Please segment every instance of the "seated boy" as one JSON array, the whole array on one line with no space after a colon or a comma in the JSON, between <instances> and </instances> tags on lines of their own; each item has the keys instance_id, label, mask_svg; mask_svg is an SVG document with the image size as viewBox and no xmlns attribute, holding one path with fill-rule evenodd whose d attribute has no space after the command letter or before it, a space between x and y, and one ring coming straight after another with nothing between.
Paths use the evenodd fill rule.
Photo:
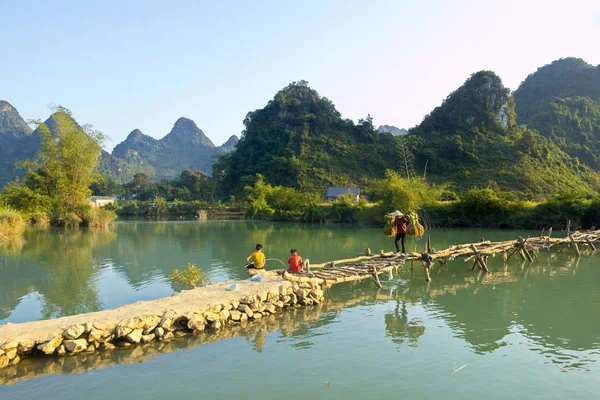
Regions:
<instances>
[{"instance_id":1,"label":"seated boy","mask_svg":"<svg viewBox=\"0 0 600 400\"><path fill-rule=\"evenodd\" d=\"M288 260L288 264L290 265L290 272L298 273L299 272L303 272L304 266L308 267L307 268L307 272L309 272L309 260L302 261L302 259L297 253L296 249L292 249L290 252L290 256Z\"/></svg>"},{"instance_id":2,"label":"seated boy","mask_svg":"<svg viewBox=\"0 0 600 400\"><path fill-rule=\"evenodd\" d=\"M256 247L256 251L249 256L247 257L246 262L248 263L246 266L247 269L263 269L265 265L265 256L261 249L263 248L262 244L257 244ZM252 263L250 263L250 259L254 259Z\"/></svg>"}]
</instances>

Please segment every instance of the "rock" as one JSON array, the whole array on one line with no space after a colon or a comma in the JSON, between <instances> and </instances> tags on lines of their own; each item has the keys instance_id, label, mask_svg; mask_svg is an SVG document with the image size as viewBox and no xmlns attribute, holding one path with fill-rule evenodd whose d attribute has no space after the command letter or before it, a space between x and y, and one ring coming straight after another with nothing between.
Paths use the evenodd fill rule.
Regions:
<instances>
[{"instance_id":1,"label":"rock","mask_svg":"<svg viewBox=\"0 0 600 400\"><path fill-rule=\"evenodd\" d=\"M271 304L266 304L265 307L264 311L272 314L276 312L276 308L275 305Z\"/></svg>"},{"instance_id":2,"label":"rock","mask_svg":"<svg viewBox=\"0 0 600 400\"><path fill-rule=\"evenodd\" d=\"M281 296L283 296L287 295L287 286L280 286L279 289L279 295Z\"/></svg>"},{"instance_id":3,"label":"rock","mask_svg":"<svg viewBox=\"0 0 600 400\"><path fill-rule=\"evenodd\" d=\"M279 294L279 290L277 289L271 289L267 296L267 299L278 298Z\"/></svg>"},{"instance_id":4,"label":"rock","mask_svg":"<svg viewBox=\"0 0 600 400\"><path fill-rule=\"evenodd\" d=\"M17 355L17 348L11 348L10 350L6 351L5 350L5 354L8 358L10 360L14 359Z\"/></svg>"},{"instance_id":5,"label":"rock","mask_svg":"<svg viewBox=\"0 0 600 400\"><path fill-rule=\"evenodd\" d=\"M219 312L219 319L223 321L228 320L230 316L230 311L224 309Z\"/></svg>"},{"instance_id":6,"label":"rock","mask_svg":"<svg viewBox=\"0 0 600 400\"><path fill-rule=\"evenodd\" d=\"M242 314L240 311L236 310L232 310L231 312L230 310L230 318L234 321L240 321L240 318Z\"/></svg>"},{"instance_id":7,"label":"rock","mask_svg":"<svg viewBox=\"0 0 600 400\"><path fill-rule=\"evenodd\" d=\"M106 342L102 344L102 349L105 350L113 350L117 347L113 344L108 342Z\"/></svg>"},{"instance_id":8,"label":"rock","mask_svg":"<svg viewBox=\"0 0 600 400\"><path fill-rule=\"evenodd\" d=\"M78 353L85 351L87 348L87 341L84 339L76 339L74 340L65 340L64 339L63 344L67 352L75 354Z\"/></svg>"},{"instance_id":9,"label":"rock","mask_svg":"<svg viewBox=\"0 0 600 400\"><path fill-rule=\"evenodd\" d=\"M92 323L89 322L84 324L85 333L89 333L93 328L93 323Z\"/></svg>"},{"instance_id":10,"label":"rock","mask_svg":"<svg viewBox=\"0 0 600 400\"><path fill-rule=\"evenodd\" d=\"M125 337L130 334L133 330L134 329L122 326L117 326L117 327L115 330L115 335L117 338L121 338Z\"/></svg>"},{"instance_id":11,"label":"rock","mask_svg":"<svg viewBox=\"0 0 600 400\"><path fill-rule=\"evenodd\" d=\"M239 313L241 314L240 317L240 321L241 323L249 321L248 320L248 315L244 313Z\"/></svg>"},{"instance_id":12,"label":"rock","mask_svg":"<svg viewBox=\"0 0 600 400\"><path fill-rule=\"evenodd\" d=\"M144 317L145 326L144 324L144 333L145 335L149 334L159 325L161 321L161 317L157 315L148 315Z\"/></svg>"},{"instance_id":13,"label":"rock","mask_svg":"<svg viewBox=\"0 0 600 400\"><path fill-rule=\"evenodd\" d=\"M293 293L290 295L291 301L290 299L290 303L295 304L299 301L298 300L297 296Z\"/></svg>"},{"instance_id":14,"label":"rock","mask_svg":"<svg viewBox=\"0 0 600 400\"><path fill-rule=\"evenodd\" d=\"M296 282L293 282L291 286L294 292L298 291L300 289L300 285Z\"/></svg>"},{"instance_id":15,"label":"rock","mask_svg":"<svg viewBox=\"0 0 600 400\"><path fill-rule=\"evenodd\" d=\"M173 333L171 332L166 332L162 338L164 340L170 340L174 338L175 337Z\"/></svg>"},{"instance_id":16,"label":"rock","mask_svg":"<svg viewBox=\"0 0 600 400\"><path fill-rule=\"evenodd\" d=\"M290 295L284 295L286 296L281 296L281 300L279 301L281 301L285 304L286 304L290 303L292 298L291 297Z\"/></svg>"},{"instance_id":17,"label":"rock","mask_svg":"<svg viewBox=\"0 0 600 400\"><path fill-rule=\"evenodd\" d=\"M239 301L234 299L234 300L231 301L231 305L232 307L231 309L235 310L239 307L240 303Z\"/></svg>"},{"instance_id":18,"label":"rock","mask_svg":"<svg viewBox=\"0 0 600 400\"><path fill-rule=\"evenodd\" d=\"M65 330L63 333L63 336L65 339L72 340L79 338L84 332L85 334L85 326L83 325L73 325Z\"/></svg>"},{"instance_id":19,"label":"rock","mask_svg":"<svg viewBox=\"0 0 600 400\"><path fill-rule=\"evenodd\" d=\"M189 329L196 331L200 331L204 330L206 324L206 320L201 316L196 314L190 319L188 321L187 325Z\"/></svg>"},{"instance_id":20,"label":"rock","mask_svg":"<svg viewBox=\"0 0 600 400\"><path fill-rule=\"evenodd\" d=\"M232 309L233 308L231 303L223 303L221 304L221 308L222 310L226 310L228 311Z\"/></svg>"},{"instance_id":21,"label":"rock","mask_svg":"<svg viewBox=\"0 0 600 400\"><path fill-rule=\"evenodd\" d=\"M214 304L209 306L207 312L212 313L218 314L222 309L222 305L220 304Z\"/></svg>"},{"instance_id":22,"label":"rock","mask_svg":"<svg viewBox=\"0 0 600 400\"><path fill-rule=\"evenodd\" d=\"M21 354L27 354L31 352L35 346L35 341L32 339L24 339L19 341L18 348L18 353Z\"/></svg>"},{"instance_id":23,"label":"rock","mask_svg":"<svg viewBox=\"0 0 600 400\"><path fill-rule=\"evenodd\" d=\"M145 326L145 321L143 318L137 317L132 317L134 318L129 318L122 321L117 325L119 326L129 328L132 330L143 329Z\"/></svg>"},{"instance_id":24,"label":"rock","mask_svg":"<svg viewBox=\"0 0 600 400\"><path fill-rule=\"evenodd\" d=\"M303 299L302 298L302 303L305 305L312 305L314 303L313 299L312 299L308 297Z\"/></svg>"},{"instance_id":25,"label":"rock","mask_svg":"<svg viewBox=\"0 0 600 400\"><path fill-rule=\"evenodd\" d=\"M238 308L238 310L244 313L249 317L251 317L253 316L253 312L250 307L246 304L241 304Z\"/></svg>"},{"instance_id":26,"label":"rock","mask_svg":"<svg viewBox=\"0 0 600 400\"><path fill-rule=\"evenodd\" d=\"M120 341L116 343L116 346L124 348L127 348L133 346L132 343L124 341Z\"/></svg>"},{"instance_id":27,"label":"rock","mask_svg":"<svg viewBox=\"0 0 600 400\"><path fill-rule=\"evenodd\" d=\"M260 302L261 303L256 303L258 304L257 307L257 311L262 313L265 310L266 306L264 303Z\"/></svg>"},{"instance_id":28,"label":"rock","mask_svg":"<svg viewBox=\"0 0 600 400\"><path fill-rule=\"evenodd\" d=\"M88 338L89 341L98 341L102 339L103 335L103 330L97 329L94 327L93 326L89 333Z\"/></svg>"},{"instance_id":29,"label":"rock","mask_svg":"<svg viewBox=\"0 0 600 400\"><path fill-rule=\"evenodd\" d=\"M241 304L252 304L256 302L257 301L255 296L244 296L240 301Z\"/></svg>"},{"instance_id":30,"label":"rock","mask_svg":"<svg viewBox=\"0 0 600 400\"><path fill-rule=\"evenodd\" d=\"M145 335L142 336L141 340L143 343L147 343L153 341L155 339L156 335L152 333L151 334Z\"/></svg>"},{"instance_id":31,"label":"rock","mask_svg":"<svg viewBox=\"0 0 600 400\"><path fill-rule=\"evenodd\" d=\"M284 306L285 305L283 301L279 300L280 301L276 301L274 304L277 308L282 309Z\"/></svg>"},{"instance_id":32,"label":"rock","mask_svg":"<svg viewBox=\"0 0 600 400\"><path fill-rule=\"evenodd\" d=\"M159 324L159 326L166 330L170 331L171 330L175 330L173 326L178 318L180 317L175 311L171 310L167 311L163 315Z\"/></svg>"},{"instance_id":33,"label":"rock","mask_svg":"<svg viewBox=\"0 0 600 400\"><path fill-rule=\"evenodd\" d=\"M17 365L21 360L21 358L17 355L16 357L11 360L9 364L12 366Z\"/></svg>"},{"instance_id":34,"label":"rock","mask_svg":"<svg viewBox=\"0 0 600 400\"><path fill-rule=\"evenodd\" d=\"M8 341L0 345L0 351L4 350L4 351L15 348L18 348L18 341L12 340L14 341Z\"/></svg>"},{"instance_id":35,"label":"rock","mask_svg":"<svg viewBox=\"0 0 600 400\"><path fill-rule=\"evenodd\" d=\"M93 323L93 327L96 329L100 330L104 330L108 328L108 326L106 324L98 322L94 322L96 323Z\"/></svg>"},{"instance_id":36,"label":"rock","mask_svg":"<svg viewBox=\"0 0 600 400\"><path fill-rule=\"evenodd\" d=\"M129 334L125 337L125 340L131 343L138 343L141 341L143 330L144 329L140 328L134 330Z\"/></svg>"},{"instance_id":37,"label":"rock","mask_svg":"<svg viewBox=\"0 0 600 400\"><path fill-rule=\"evenodd\" d=\"M156 337L160 338L160 337L164 336L165 332L165 331L162 327L158 327L156 328L155 328L154 332L156 336Z\"/></svg>"},{"instance_id":38,"label":"rock","mask_svg":"<svg viewBox=\"0 0 600 400\"><path fill-rule=\"evenodd\" d=\"M62 335L57 335L53 337L53 338L46 342L37 346L37 349L43 352L44 354L49 355L53 354L56 349L60 346L63 340L63 339Z\"/></svg>"},{"instance_id":39,"label":"rock","mask_svg":"<svg viewBox=\"0 0 600 400\"><path fill-rule=\"evenodd\" d=\"M85 351L89 353L94 352L96 350L96 346L94 344L90 344Z\"/></svg>"},{"instance_id":40,"label":"rock","mask_svg":"<svg viewBox=\"0 0 600 400\"><path fill-rule=\"evenodd\" d=\"M255 312L257 313L254 313L253 318L256 319L261 319L263 316L263 314L259 312Z\"/></svg>"},{"instance_id":41,"label":"rock","mask_svg":"<svg viewBox=\"0 0 600 400\"><path fill-rule=\"evenodd\" d=\"M61 344L57 349L56 352L56 354L60 356L64 356L66 354L66 350L64 345Z\"/></svg>"},{"instance_id":42,"label":"rock","mask_svg":"<svg viewBox=\"0 0 600 400\"><path fill-rule=\"evenodd\" d=\"M185 336L189 333L182 331L174 331L173 333L174 337L178 338L181 337Z\"/></svg>"},{"instance_id":43,"label":"rock","mask_svg":"<svg viewBox=\"0 0 600 400\"><path fill-rule=\"evenodd\" d=\"M217 320L218 321L211 322L209 325L211 329L216 330L220 330L222 326L222 325L221 321Z\"/></svg>"},{"instance_id":44,"label":"rock","mask_svg":"<svg viewBox=\"0 0 600 400\"><path fill-rule=\"evenodd\" d=\"M9 364L9 360L7 356L5 355L0 355L0 369L7 367Z\"/></svg>"},{"instance_id":45,"label":"rock","mask_svg":"<svg viewBox=\"0 0 600 400\"><path fill-rule=\"evenodd\" d=\"M319 289L312 289L310 293L315 299L320 299L324 294L323 290Z\"/></svg>"}]
</instances>

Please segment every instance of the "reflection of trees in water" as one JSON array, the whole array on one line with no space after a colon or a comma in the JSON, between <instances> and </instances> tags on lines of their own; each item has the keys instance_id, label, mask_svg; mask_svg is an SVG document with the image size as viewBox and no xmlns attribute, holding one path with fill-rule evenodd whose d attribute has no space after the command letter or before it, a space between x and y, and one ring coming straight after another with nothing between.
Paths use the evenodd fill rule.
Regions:
<instances>
[{"instance_id":1,"label":"reflection of trees in water","mask_svg":"<svg viewBox=\"0 0 600 400\"><path fill-rule=\"evenodd\" d=\"M0 293L10 293L10 298L0 296L0 319L6 319L16 306L23 295L36 291L42 295L42 317L47 318L100 310L102 306L93 283L93 278L98 269L99 260L95 255L96 250L109 244L115 240L117 234L108 230L91 230L85 229L70 231L51 229L38 230L31 229L24 233L24 242L19 257L0 269Z\"/></svg>"}]
</instances>

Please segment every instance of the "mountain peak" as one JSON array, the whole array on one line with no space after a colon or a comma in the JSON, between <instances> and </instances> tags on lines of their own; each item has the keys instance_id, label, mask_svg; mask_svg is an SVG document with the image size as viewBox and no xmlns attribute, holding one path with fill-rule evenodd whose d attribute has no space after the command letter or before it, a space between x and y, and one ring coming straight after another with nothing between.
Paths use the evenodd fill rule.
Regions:
<instances>
[{"instance_id":1,"label":"mountain peak","mask_svg":"<svg viewBox=\"0 0 600 400\"><path fill-rule=\"evenodd\" d=\"M445 131L449 127L470 129L477 126L498 127L509 129L514 125L514 105L510 96L510 90L504 87L501 78L491 71L480 71L475 73L460 87L449 95L440 106L433 110L422 123L422 127L429 131Z\"/></svg>"},{"instance_id":2,"label":"mountain peak","mask_svg":"<svg viewBox=\"0 0 600 400\"><path fill-rule=\"evenodd\" d=\"M5 134L20 137L32 134L32 128L25 122L16 109L11 104L4 100L0 100L0 134Z\"/></svg>"},{"instance_id":3,"label":"mountain peak","mask_svg":"<svg viewBox=\"0 0 600 400\"><path fill-rule=\"evenodd\" d=\"M193 120L181 116L175 123L172 129L161 141L173 145L173 144L185 147L192 145L202 145L208 147L216 147L212 142L196 124Z\"/></svg>"},{"instance_id":4,"label":"mountain peak","mask_svg":"<svg viewBox=\"0 0 600 400\"><path fill-rule=\"evenodd\" d=\"M239 140L239 138L235 135L231 135L229 138L221 147L226 148L233 148L235 147Z\"/></svg>"}]
</instances>

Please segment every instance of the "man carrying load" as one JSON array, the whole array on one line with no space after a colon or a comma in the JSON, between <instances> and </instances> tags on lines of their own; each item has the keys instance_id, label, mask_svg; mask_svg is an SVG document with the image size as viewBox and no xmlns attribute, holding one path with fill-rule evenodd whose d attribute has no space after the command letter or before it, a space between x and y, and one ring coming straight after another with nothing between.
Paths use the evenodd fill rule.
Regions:
<instances>
[{"instance_id":1,"label":"man carrying load","mask_svg":"<svg viewBox=\"0 0 600 400\"><path fill-rule=\"evenodd\" d=\"M394 226L396 230L395 241L395 245L397 253L400 253L398 242L401 241L402 247L402 253L406 253L405 246L406 234L409 223L409 218L399 211L397 210L391 215L395 217Z\"/></svg>"}]
</instances>

